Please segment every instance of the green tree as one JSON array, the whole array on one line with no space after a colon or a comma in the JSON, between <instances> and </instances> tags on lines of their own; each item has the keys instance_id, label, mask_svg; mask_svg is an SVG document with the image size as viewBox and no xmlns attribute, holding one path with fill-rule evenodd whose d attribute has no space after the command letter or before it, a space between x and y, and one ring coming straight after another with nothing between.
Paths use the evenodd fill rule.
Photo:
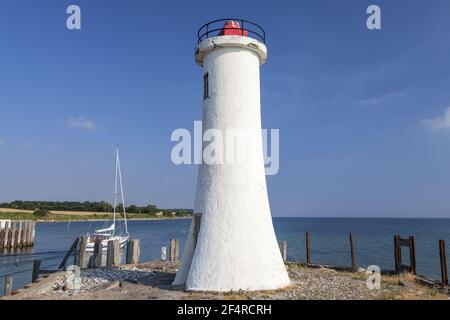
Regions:
<instances>
[{"instance_id":1,"label":"green tree","mask_svg":"<svg viewBox=\"0 0 450 320\"><path fill-rule=\"evenodd\" d=\"M130 206L126 208L126 212L129 213L140 213L140 209L135 205L130 205Z\"/></svg>"},{"instance_id":2,"label":"green tree","mask_svg":"<svg viewBox=\"0 0 450 320\"><path fill-rule=\"evenodd\" d=\"M45 209L36 209L33 213L34 216L43 218L44 217L48 216L49 215L49 211Z\"/></svg>"}]
</instances>

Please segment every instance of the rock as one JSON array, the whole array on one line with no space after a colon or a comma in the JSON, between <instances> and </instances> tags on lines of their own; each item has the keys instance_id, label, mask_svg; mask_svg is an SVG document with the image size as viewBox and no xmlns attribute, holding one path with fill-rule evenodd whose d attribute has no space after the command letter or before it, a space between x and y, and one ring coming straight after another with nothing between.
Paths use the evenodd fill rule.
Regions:
<instances>
[{"instance_id":1,"label":"rock","mask_svg":"<svg viewBox=\"0 0 450 320\"><path fill-rule=\"evenodd\" d=\"M116 289L121 287L121 283L118 281L116 280L112 282L105 288L107 290Z\"/></svg>"},{"instance_id":2,"label":"rock","mask_svg":"<svg viewBox=\"0 0 450 320\"><path fill-rule=\"evenodd\" d=\"M361 267L358 267L356 271L356 272L361 273L365 273L366 271L366 269Z\"/></svg>"}]
</instances>

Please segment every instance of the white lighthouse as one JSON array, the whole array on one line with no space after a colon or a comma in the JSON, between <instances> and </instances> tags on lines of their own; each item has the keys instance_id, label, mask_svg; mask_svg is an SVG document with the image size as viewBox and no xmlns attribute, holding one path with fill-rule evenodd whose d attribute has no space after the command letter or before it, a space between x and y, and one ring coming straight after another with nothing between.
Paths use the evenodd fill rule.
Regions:
<instances>
[{"instance_id":1,"label":"white lighthouse","mask_svg":"<svg viewBox=\"0 0 450 320\"><path fill-rule=\"evenodd\" d=\"M224 133L230 129L242 132L257 132L257 134L245 134L242 138L246 139L245 158L243 162L210 164L203 162L199 168L194 213L202 213L201 222L197 239L193 219L179 270L173 283L175 285L185 285L186 289L192 291L214 291L221 292L243 290L248 291L277 289L291 285L278 245L273 226L267 192L264 166L261 127L260 96L260 66L266 62L267 56L264 31L258 25L242 20L217 20L204 26L199 32L199 41L195 55L196 62L203 67L203 134L210 128ZM234 148L227 139L223 139L224 149ZM207 147L207 143L203 142L203 151Z\"/></svg>"}]
</instances>

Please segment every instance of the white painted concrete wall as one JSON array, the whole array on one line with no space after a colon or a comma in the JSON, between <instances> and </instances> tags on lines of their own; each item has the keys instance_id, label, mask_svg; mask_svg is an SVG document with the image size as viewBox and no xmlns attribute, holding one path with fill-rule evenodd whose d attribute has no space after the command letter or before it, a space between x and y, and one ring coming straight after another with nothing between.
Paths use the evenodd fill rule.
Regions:
<instances>
[{"instance_id":1,"label":"white painted concrete wall","mask_svg":"<svg viewBox=\"0 0 450 320\"><path fill-rule=\"evenodd\" d=\"M261 131L260 96L260 64L265 62L266 50L264 45L252 39L239 36L224 36L205 40L199 46L196 57L198 62L209 75L209 88L210 98L203 101L203 130L214 128L224 131L228 129L250 129L258 133L250 137L252 148L248 148L245 162L241 164L218 164L210 165L203 163L199 168L194 212L199 212L203 214L197 246L194 251L193 226L192 222L180 267L173 285L186 285L187 290L197 291L264 290L281 288L290 284L277 242L272 223L265 178Z\"/></svg>"}]
</instances>

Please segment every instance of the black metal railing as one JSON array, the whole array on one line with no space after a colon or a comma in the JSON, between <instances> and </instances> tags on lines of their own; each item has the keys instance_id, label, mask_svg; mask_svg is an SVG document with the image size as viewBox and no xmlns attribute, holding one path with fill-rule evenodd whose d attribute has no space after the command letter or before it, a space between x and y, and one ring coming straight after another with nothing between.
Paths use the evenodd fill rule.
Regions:
<instances>
[{"instance_id":1,"label":"black metal railing","mask_svg":"<svg viewBox=\"0 0 450 320\"><path fill-rule=\"evenodd\" d=\"M237 30L241 31L240 35L250 37L260 41L265 44L266 38L265 32L263 28L257 24L246 20L233 18L226 19L220 19L211 21L205 24L199 29L198 34L198 44L203 40L220 35L225 30ZM239 27L232 26L232 27L225 26L225 22L226 23L232 21L239 23Z\"/></svg>"}]
</instances>

